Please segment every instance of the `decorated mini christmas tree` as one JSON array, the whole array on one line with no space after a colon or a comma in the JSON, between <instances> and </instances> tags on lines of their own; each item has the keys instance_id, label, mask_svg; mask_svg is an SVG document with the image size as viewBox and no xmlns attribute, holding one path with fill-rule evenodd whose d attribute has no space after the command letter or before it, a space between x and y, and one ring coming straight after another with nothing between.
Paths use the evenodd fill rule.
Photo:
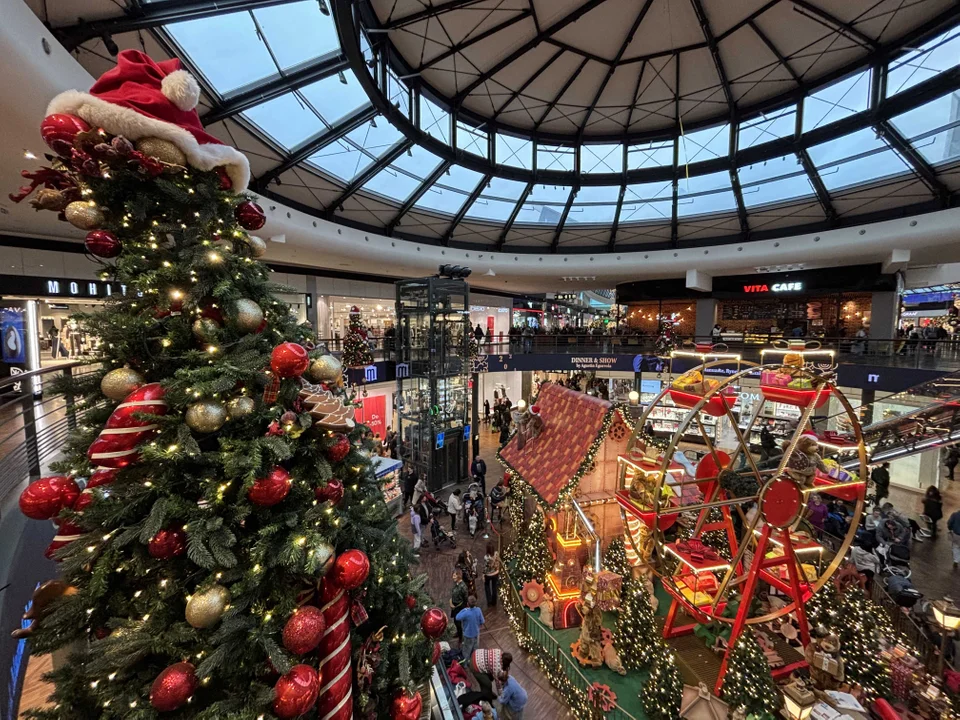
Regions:
<instances>
[{"instance_id":1,"label":"decorated mini christmas tree","mask_svg":"<svg viewBox=\"0 0 960 720\"><path fill-rule=\"evenodd\" d=\"M721 696L732 712L742 708L759 720L773 720L780 715L780 711L783 701L783 696L772 677L769 664L759 644L748 629L741 634L733 646L729 651L728 666L723 682Z\"/></svg>"},{"instance_id":2,"label":"decorated mini christmas tree","mask_svg":"<svg viewBox=\"0 0 960 720\"><path fill-rule=\"evenodd\" d=\"M245 157L202 132L195 109L199 89L176 59L157 64L141 52L127 50L88 93L67 92L53 100L41 134L57 155L15 197L19 202L36 190L35 206L64 212L65 220L88 231L85 247L104 262L102 276L116 291L103 311L79 318L100 340L99 369L59 385L85 408L54 476L35 481L22 494L19 506L30 518L53 519L60 530L48 552L60 562L60 579L38 588L29 635L32 653L70 650L70 659L52 674L52 704L32 716L46 720L179 718L246 720L315 716L331 719L405 717L423 702L414 689L428 676L447 617L434 607L409 569L411 549L400 537L367 457L357 451L360 427L347 400L337 389L341 368L334 357L311 352L307 334L275 295L260 257L266 245L246 232L265 225L263 210L241 194L250 175Z\"/></svg>"},{"instance_id":3,"label":"decorated mini christmas tree","mask_svg":"<svg viewBox=\"0 0 960 720\"><path fill-rule=\"evenodd\" d=\"M626 551L623 536L616 536L609 544L606 552L603 558L603 567L622 576L626 580L630 573L630 567L627 560Z\"/></svg>"},{"instance_id":4,"label":"decorated mini christmas tree","mask_svg":"<svg viewBox=\"0 0 960 720\"><path fill-rule=\"evenodd\" d=\"M531 518L516 547L515 556L517 560L517 567L516 576L521 584L530 581L545 582L547 573L553 568L554 558L549 546L547 538L545 515L537 509Z\"/></svg>"},{"instance_id":5,"label":"decorated mini christmas tree","mask_svg":"<svg viewBox=\"0 0 960 720\"><path fill-rule=\"evenodd\" d=\"M666 320L660 320L658 327L658 335L655 342L655 351L658 356L668 356L675 346L675 341L673 337L673 326L671 322Z\"/></svg>"},{"instance_id":6,"label":"decorated mini christmas tree","mask_svg":"<svg viewBox=\"0 0 960 720\"><path fill-rule=\"evenodd\" d=\"M680 710L684 685L674 652L661 640L657 649L657 657L641 693L641 698L647 718L651 720L680 720Z\"/></svg>"},{"instance_id":7,"label":"decorated mini christmas tree","mask_svg":"<svg viewBox=\"0 0 960 720\"><path fill-rule=\"evenodd\" d=\"M614 646L624 667L631 670L645 669L666 648L660 636L645 584L639 579L629 578L624 580L616 627L613 637Z\"/></svg>"},{"instance_id":8,"label":"decorated mini christmas tree","mask_svg":"<svg viewBox=\"0 0 960 720\"><path fill-rule=\"evenodd\" d=\"M840 591L833 583L827 583L807 604L809 623L814 627L822 627L838 636L840 643L840 656L844 662L844 671L847 682L859 685L872 697L891 697L891 673L888 665L881 656L880 639L893 640L897 635L889 621L886 611L867 597L860 586L855 584Z\"/></svg>"},{"instance_id":9,"label":"decorated mini christmas tree","mask_svg":"<svg viewBox=\"0 0 960 720\"><path fill-rule=\"evenodd\" d=\"M350 311L348 332L345 338L342 359L345 366L351 368L361 368L373 363L373 357L368 342L368 332L363 323L360 310L357 306L353 306Z\"/></svg>"}]
</instances>

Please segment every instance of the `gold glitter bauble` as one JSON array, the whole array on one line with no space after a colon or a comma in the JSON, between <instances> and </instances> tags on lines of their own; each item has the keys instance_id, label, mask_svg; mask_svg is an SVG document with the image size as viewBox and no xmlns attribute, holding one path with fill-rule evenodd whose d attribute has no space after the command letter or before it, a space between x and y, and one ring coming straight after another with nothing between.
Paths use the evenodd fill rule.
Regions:
<instances>
[{"instance_id":1,"label":"gold glitter bauble","mask_svg":"<svg viewBox=\"0 0 960 720\"><path fill-rule=\"evenodd\" d=\"M70 224L82 230L92 230L100 228L105 220L104 216L100 209L95 205L87 201L75 201L68 204L64 210L65 217Z\"/></svg>"},{"instance_id":2,"label":"gold glitter bauble","mask_svg":"<svg viewBox=\"0 0 960 720\"><path fill-rule=\"evenodd\" d=\"M227 420L227 412L225 406L219 402L207 400L202 400L188 406L185 416L185 422L190 429L202 433L211 433L220 429Z\"/></svg>"},{"instance_id":3,"label":"gold glitter bauble","mask_svg":"<svg viewBox=\"0 0 960 720\"><path fill-rule=\"evenodd\" d=\"M214 585L204 591L194 594L186 604L185 618L192 627L200 629L208 629L216 625L220 620L231 600L230 590L221 585Z\"/></svg>"},{"instance_id":4,"label":"gold glitter bauble","mask_svg":"<svg viewBox=\"0 0 960 720\"><path fill-rule=\"evenodd\" d=\"M247 416L253 413L256 408L256 404L253 398L245 396L242 396L231 399L226 406L230 419L239 419Z\"/></svg>"},{"instance_id":5,"label":"gold glitter bauble","mask_svg":"<svg viewBox=\"0 0 960 720\"><path fill-rule=\"evenodd\" d=\"M109 399L119 401L124 399L132 392L146 383L144 377L127 366L109 371L102 379L100 385L101 392Z\"/></svg>"},{"instance_id":6,"label":"gold glitter bauble","mask_svg":"<svg viewBox=\"0 0 960 720\"><path fill-rule=\"evenodd\" d=\"M136 149L145 155L172 165L186 166L187 160L185 153L175 144L166 140L150 137L152 138L144 138L136 142Z\"/></svg>"},{"instance_id":7,"label":"gold glitter bauble","mask_svg":"<svg viewBox=\"0 0 960 720\"><path fill-rule=\"evenodd\" d=\"M242 332L249 333L256 332L260 327L264 319L263 312L259 305L255 302L249 299L241 299L234 302L233 312L230 318L235 327Z\"/></svg>"},{"instance_id":8,"label":"gold glitter bauble","mask_svg":"<svg viewBox=\"0 0 960 720\"><path fill-rule=\"evenodd\" d=\"M220 328L219 324L211 318L202 317L194 321L192 325L192 332L195 338L203 342L211 342L216 339Z\"/></svg>"},{"instance_id":9,"label":"gold glitter bauble","mask_svg":"<svg viewBox=\"0 0 960 720\"><path fill-rule=\"evenodd\" d=\"M340 379L342 372L342 365L341 361L332 355L323 355L312 360L307 371L310 379L315 382L333 383Z\"/></svg>"},{"instance_id":10,"label":"gold glitter bauble","mask_svg":"<svg viewBox=\"0 0 960 720\"><path fill-rule=\"evenodd\" d=\"M312 548L313 552L311 559L316 560L319 564L319 569L318 574L322 576L326 575L334 563L335 557L335 548L328 543L320 541Z\"/></svg>"},{"instance_id":11,"label":"gold glitter bauble","mask_svg":"<svg viewBox=\"0 0 960 720\"><path fill-rule=\"evenodd\" d=\"M266 243L262 238L255 236L248 236L247 240L247 244L253 257L261 257L266 254L267 247Z\"/></svg>"}]
</instances>

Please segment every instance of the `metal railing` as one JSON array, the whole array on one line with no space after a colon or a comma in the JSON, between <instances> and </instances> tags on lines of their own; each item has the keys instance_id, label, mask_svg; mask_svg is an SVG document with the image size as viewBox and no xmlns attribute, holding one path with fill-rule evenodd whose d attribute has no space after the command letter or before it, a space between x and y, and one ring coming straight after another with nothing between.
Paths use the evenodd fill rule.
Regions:
<instances>
[{"instance_id":1,"label":"metal railing","mask_svg":"<svg viewBox=\"0 0 960 720\"><path fill-rule=\"evenodd\" d=\"M501 565L506 595L505 600L509 603L511 612L519 619L521 632L529 635L532 641L526 649L546 667L548 676L553 673L562 673L575 689L586 697L592 682L586 677L569 651L564 649L540 620L527 612L505 565ZM590 709L590 720L637 720L637 718L616 703L610 710L604 711L594 705Z\"/></svg>"},{"instance_id":2,"label":"metal railing","mask_svg":"<svg viewBox=\"0 0 960 720\"><path fill-rule=\"evenodd\" d=\"M939 637L932 637L928 631L915 621L906 609L897 604L882 585L878 578L874 578L870 593L871 599L885 610L895 631L907 639L916 651L918 658L929 672L938 675L940 652ZM945 661L944 668L956 669L952 663Z\"/></svg>"},{"instance_id":3,"label":"metal railing","mask_svg":"<svg viewBox=\"0 0 960 720\"><path fill-rule=\"evenodd\" d=\"M960 339L932 340L897 338L803 337L796 338L773 334L752 333L745 339L728 339L723 341L730 352L740 353L744 360L759 362L762 349L775 341L788 339L819 343L822 348L833 351L839 362L925 369L960 369ZM525 337L496 336L484 339L480 344L481 353L489 355L560 354L657 355L657 337L652 335L590 335L585 332L574 334L537 334ZM396 337L371 337L367 340L375 360L393 360ZM343 348L343 338L319 339L332 353L339 354ZM678 348L683 342L708 341L707 337L678 336L673 339Z\"/></svg>"}]
</instances>

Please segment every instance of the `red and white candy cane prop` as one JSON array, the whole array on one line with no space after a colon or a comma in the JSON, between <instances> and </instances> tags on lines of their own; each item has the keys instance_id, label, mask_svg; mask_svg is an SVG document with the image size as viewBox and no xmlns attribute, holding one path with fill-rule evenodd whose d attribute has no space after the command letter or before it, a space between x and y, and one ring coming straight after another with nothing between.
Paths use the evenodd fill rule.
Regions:
<instances>
[{"instance_id":1,"label":"red and white candy cane prop","mask_svg":"<svg viewBox=\"0 0 960 720\"><path fill-rule=\"evenodd\" d=\"M148 413L156 415L165 415L168 407L163 399L164 391L159 383L150 383L139 388L128 395L120 405L114 410L100 434L88 449L87 456L90 461L100 466L108 468L122 468L136 461L139 455L137 446L155 432L158 426L148 421L139 420L134 417L136 413Z\"/></svg>"},{"instance_id":2,"label":"red and white candy cane prop","mask_svg":"<svg viewBox=\"0 0 960 720\"><path fill-rule=\"evenodd\" d=\"M350 720L353 716L352 687L352 672L349 611L351 603L346 591L327 578L321 584L321 592L320 596L321 608L327 627L319 645L318 652L320 658L319 667L322 685L317 706L317 720Z\"/></svg>"}]
</instances>

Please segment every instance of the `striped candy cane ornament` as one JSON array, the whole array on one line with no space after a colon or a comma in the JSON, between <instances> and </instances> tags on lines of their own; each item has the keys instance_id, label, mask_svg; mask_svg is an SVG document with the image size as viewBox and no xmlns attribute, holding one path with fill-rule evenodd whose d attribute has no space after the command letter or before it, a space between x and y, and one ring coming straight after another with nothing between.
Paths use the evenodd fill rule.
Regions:
<instances>
[{"instance_id":1,"label":"striped candy cane ornament","mask_svg":"<svg viewBox=\"0 0 960 720\"><path fill-rule=\"evenodd\" d=\"M319 667L322 685L317 706L317 720L350 720L353 716L351 647L350 636L350 600L345 590L327 578L321 584L320 604L327 627L318 649L320 660Z\"/></svg>"},{"instance_id":2,"label":"striped candy cane ornament","mask_svg":"<svg viewBox=\"0 0 960 720\"><path fill-rule=\"evenodd\" d=\"M87 455L91 462L106 468L122 468L136 461L139 456L138 445L154 434L158 426L147 421L139 420L134 415L138 413L147 413L155 415L166 415L168 407L163 398L165 392L159 383L151 383L141 387L128 395L120 405L113 411L104 428L88 449Z\"/></svg>"}]
</instances>

